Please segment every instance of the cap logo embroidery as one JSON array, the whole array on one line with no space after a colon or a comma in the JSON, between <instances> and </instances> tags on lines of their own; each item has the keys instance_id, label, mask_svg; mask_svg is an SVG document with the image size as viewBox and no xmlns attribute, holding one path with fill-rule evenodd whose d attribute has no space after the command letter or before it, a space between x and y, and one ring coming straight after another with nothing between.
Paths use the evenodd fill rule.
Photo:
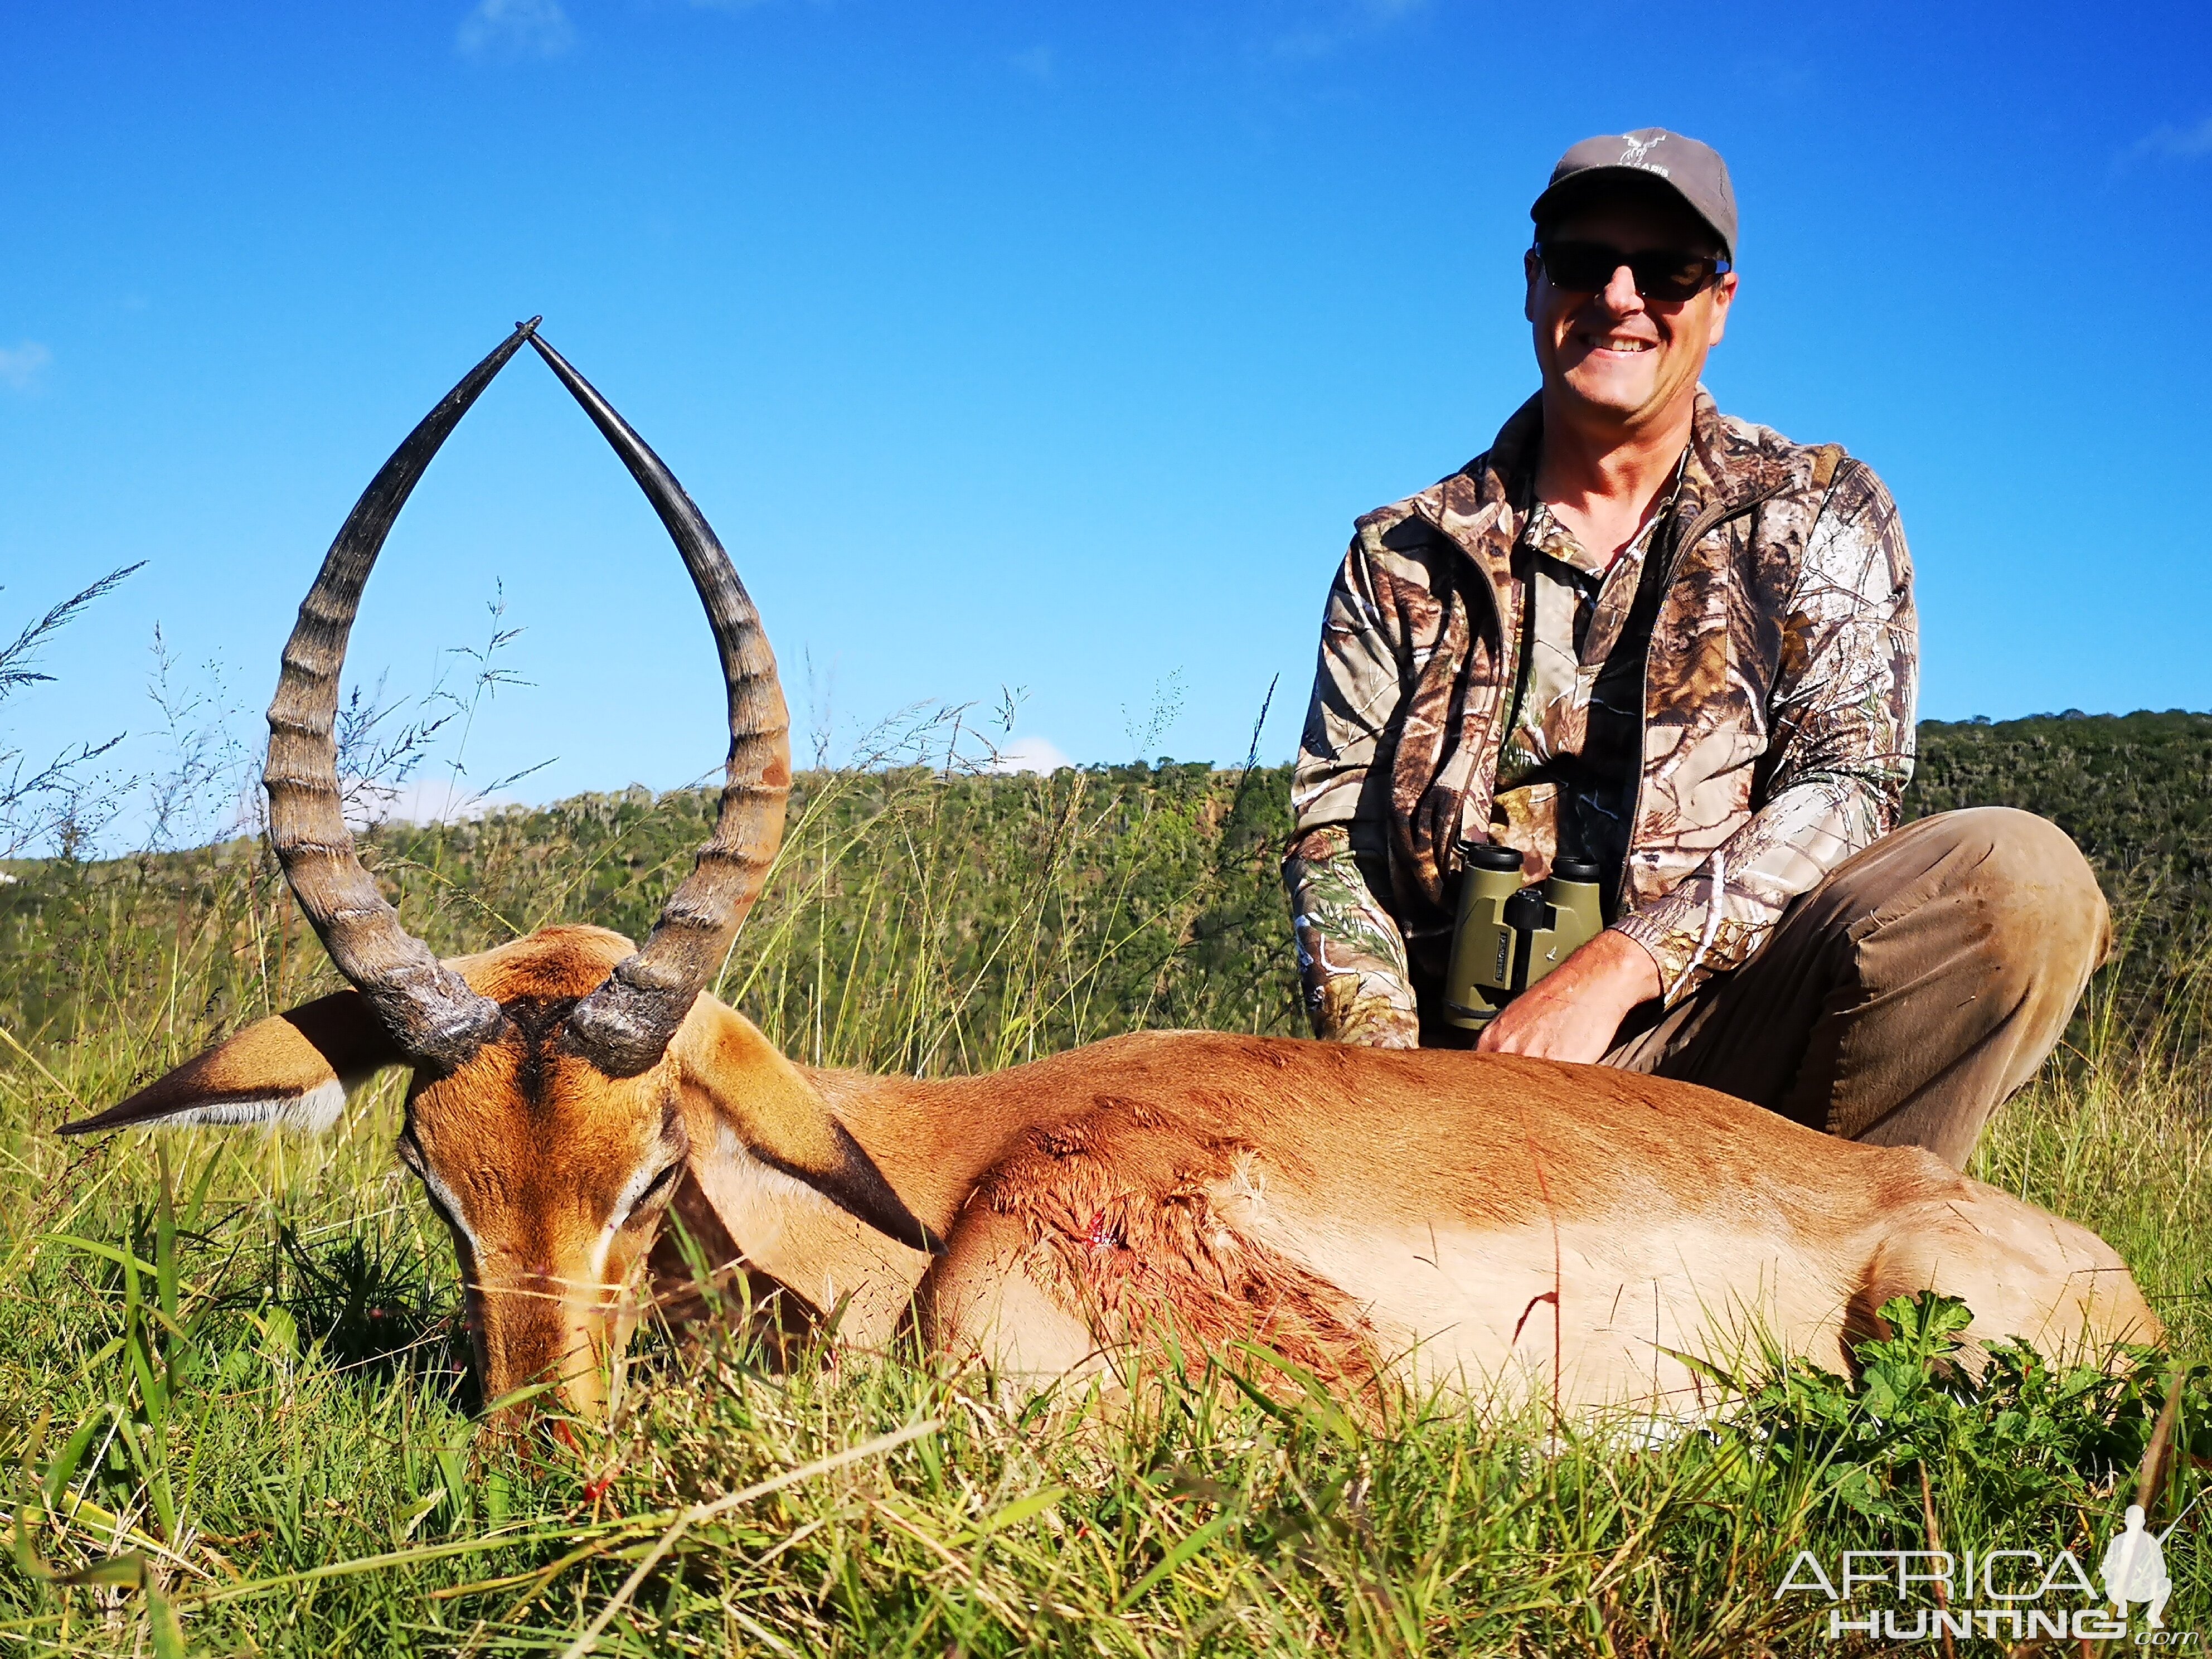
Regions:
<instances>
[{"instance_id":1,"label":"cap logo embroidery","mask_svg":"<svg viewBox=\"0 0 2212 1659\"><path fill-rule=\"evenodd\" d=\"M1664 140L1665 134L1657 134L1647 138L1631 139L1622 153L1618 164L1634 167L1652 172L1662 177L1669 177L1669 169L1648 160L1650 151Z\"/></svg>"}]
</instances>

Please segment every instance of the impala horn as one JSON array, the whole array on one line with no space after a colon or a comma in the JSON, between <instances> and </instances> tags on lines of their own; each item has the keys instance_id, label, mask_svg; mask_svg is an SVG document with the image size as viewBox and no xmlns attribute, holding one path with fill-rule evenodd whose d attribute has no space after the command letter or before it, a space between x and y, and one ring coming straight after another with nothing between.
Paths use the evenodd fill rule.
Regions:
<instances>
[{"instance_id":1,"label":"impala horn","mask_svg":"<svg viewBox=\"0 0 2212 1659\"><path fill-rule=\"evenodd\" d=\"M264 782L269 798L270 840L293 892L339 971L361 992L400 1048L414 1060L450 1071L500 1031L504 1018L497 1005L475 992L405 929L362 863L343 817L333 732L346 647L363 588L393 522L446 437L537 326L533 317L475 367L429 413L386 463L351 511L327 554L283 653L282 674L268 716L271 736Z\"/></svg>"},{"instance_id":2,"label":"impala horn","mask_svg":"<svg viewBox=\"0 0 2212 1659\"><path fill-rule=\"evenodd\" d=\"M726 690L731 742L716 826L690 875L667 901L644 947L617 965L609 979L576 1006L567 1024L570 1038L582 1054L609 1077L635 1076L657 1063L700 992L719 970L735 931L758 896L781 841L791 772L787 714L773 656L756 610L710 526L661 460L588 382L543 339L532 332L529 342L568 389L629 469L665 525L688 569L715 637Z\"/></svg>"}]
</instances>

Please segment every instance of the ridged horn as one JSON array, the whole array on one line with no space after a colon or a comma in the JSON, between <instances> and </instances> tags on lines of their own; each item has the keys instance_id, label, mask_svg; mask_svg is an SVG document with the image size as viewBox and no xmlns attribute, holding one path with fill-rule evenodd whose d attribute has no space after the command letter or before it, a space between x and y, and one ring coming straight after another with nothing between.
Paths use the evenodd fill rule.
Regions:
<instances>
[{"instance_id":1,"label":"ridged horn","mask_svg":"<svg viewBox=\"0 0 2212 1659\"><path fill-rule=\"evenodd\" d=\"M333 733L346 647L366 581L397 516L438 449L483 391L532 334L538 319L532 318L474 368L428 415L384 465L351 511L327 554L283 653L282 674L268 716L271 736L264 781L269 799L270 841L296 898L340 972L363 994L396 1042L412 1058L450 1071L500 1030L504 1018L496 1005L476 992L405 929L362 865L343 817Z\"/></svg>"},{"instance_id":2,"label":"ridged horn","mask_svg":"<svg viewBox=\"0 0 2212 1659\"><path fill-rule=\"evenodd\" d=\"M690 575L715 637L726 690L731 742L715 831L697 854L694 870L670 897L643 948L618 964L608 981L579 1004L567 1024L580 1052L611 1077L634 1076L657 1063L698 994L720 965L732 937L760 892L781 840L790 777L788 719L773 655L755 608L711 526L662 461L589 383L541 337L529 341L580 404L629 469L665 526Z\"/></svg>"}]
</instances>

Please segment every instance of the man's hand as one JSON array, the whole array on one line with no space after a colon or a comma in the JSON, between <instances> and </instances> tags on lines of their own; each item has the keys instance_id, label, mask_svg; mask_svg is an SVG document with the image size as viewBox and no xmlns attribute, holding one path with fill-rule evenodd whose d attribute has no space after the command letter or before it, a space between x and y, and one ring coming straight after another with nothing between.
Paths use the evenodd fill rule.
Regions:
<instances>
[{"instance_id":1,"label":"man's hand","mask_svg":"<svg viewBox=\"0 0 2212 1659\"><path fill-rule=\"evenodd\" d=\"M1607 928L1584 944L1556 969L1512 1000L1480 1035L1479 1050L1583 1062L1596 1062L1610 1049L1623 1019L1638 1005L1658 997L1663 989L1657 963L1644 946L1627 935Z\"/></svg>"}]
</instances>

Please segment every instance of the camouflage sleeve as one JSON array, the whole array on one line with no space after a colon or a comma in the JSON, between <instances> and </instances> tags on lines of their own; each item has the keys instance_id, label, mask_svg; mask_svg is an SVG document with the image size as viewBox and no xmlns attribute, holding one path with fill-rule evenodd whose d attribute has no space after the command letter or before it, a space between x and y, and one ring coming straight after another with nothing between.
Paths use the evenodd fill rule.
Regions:
<instances>
[{"instance_id":1,"label":"camouflage sleeve","mask_svg":"<svg viewBox=\"0 0 2212 1659\"><path fill-rule=\"evenodd\" d=\"M1861 463L1846 463L1809 537L1801 577L1783 627L1781 664L1771 704L1765 797L1751 819L1669 893L1614 925L1650 949L1659 966L1669 1006L1714 975L1741 965L1762 945L1793 898L1814 887L1830 870L1893 828L1913 762L1917 634L1909 553L1893 501L1878 478Z\"/></svg>"},{"instance_id":2,"label":"camouflage sleeve","mask_svg":"<svg viewBox=\"0 0 2212 1659\"><path fill-rule=\"evenodd\" d=\"M1388 556L1364 522L1332 586L1325 611L1314 690L1292 781L1293 834L1282 871L1291 904L1305 1008L1316 1034L1325 1040L1397 1048L1418 1047L1418 1018L1401 930L1361 868L1352 842L1380 845L1390 803L1388 787L1389 736L1403 690L1396 583L1407 579L1389 568Z\"/></svg>"},{"instance_id":3,"label":"camouflage sleeve","mask_svg":"<svg viewBox=\"0 0 2212 1659\"><path fill-rule=\"evenodd\" d=\"M1382 1048L1410 1048L1419 1047L1419 1018L1401 928L1376 899L1358 865L1346 828L1331 824L1297 836L1282 868L1291 904L1305 1008L1316 1035L1324 1040Z\"/></svg>"},{"instance_id":4,"label":"camouflage sleeve","mask_svg":"<svg viewBox=\"0 0 2212 1659\"><path fill-rule=\"evenodd\" d=\"M1331 585L1324 614L1313 692L1291 781L1294 828L1299 833L1325 824L1376 820L1389 809L1387 776L1391 726L1404 694L1401 605L1408 580L1418 584L1418 572L1410 568L1394 570L1391 558L1363 524Z\"/></svg>"}]
</instances>

